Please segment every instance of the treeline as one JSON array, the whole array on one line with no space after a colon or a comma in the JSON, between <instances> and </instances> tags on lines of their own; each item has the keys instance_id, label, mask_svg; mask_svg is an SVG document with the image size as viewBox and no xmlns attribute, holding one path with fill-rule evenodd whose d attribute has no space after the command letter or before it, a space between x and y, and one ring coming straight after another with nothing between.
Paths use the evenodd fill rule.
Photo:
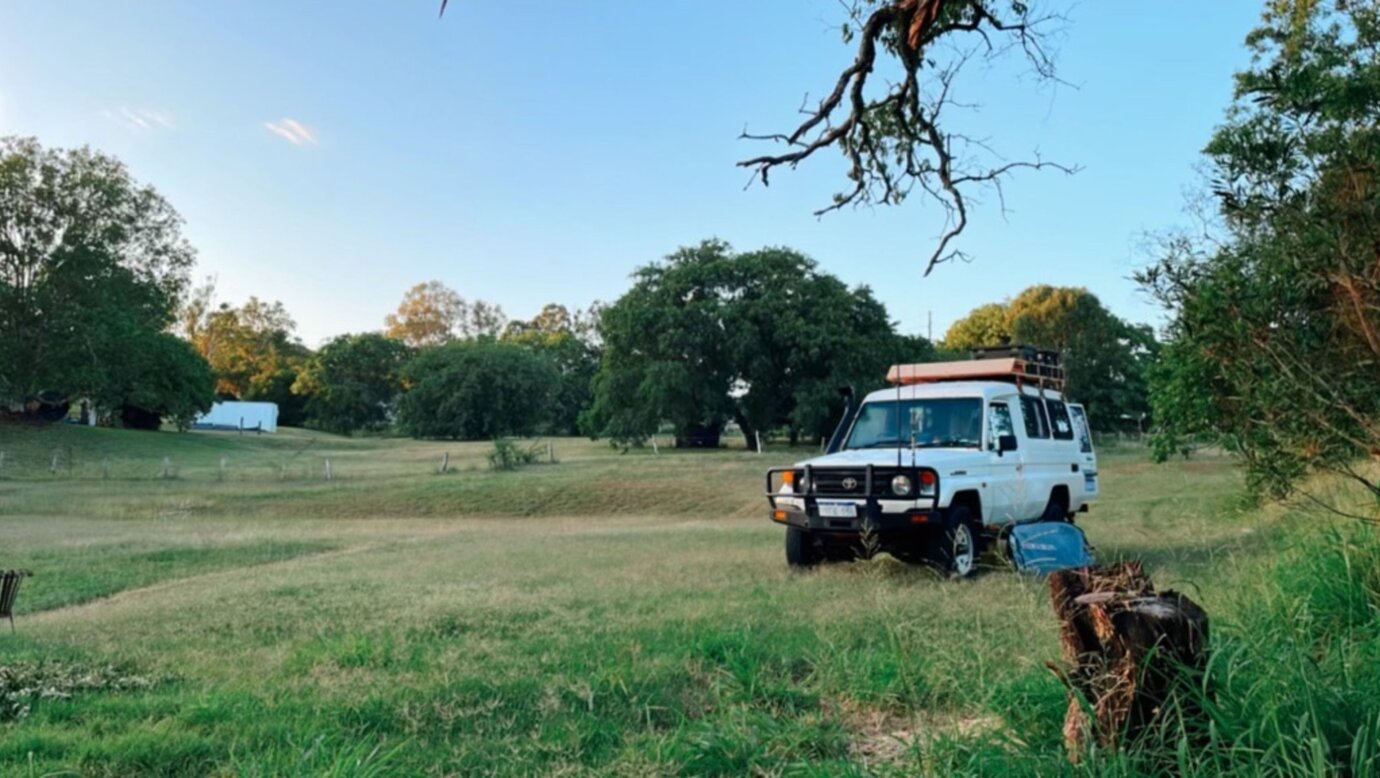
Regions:
<instances>
[{"instance_id":1,"label":"treeline","mask_svg":"<svg viewBox=\"0 0 1380 778\"><path fill-rule=\"evenodd\" d=\"M615 302L577 311L553 302L529 320L510 320L499 305L466 298L435 280L412 287L379 331L337 336L313 351L300 342L293 319L281 303L252 298L240 305L217 302L213 283L190 284L194 253L181 234L179 216L155 191L132 180L120 162L93 151L45 149L32 139L0 140L0 412L21 417L64 412L68 402L85 399L127 427L155 428L167 420L183 429L218 398L274 402L283 426L304 425L344 434L392 431L424 438L479 439L532 434L583 434L635 446L662 432L683 445L716 445L724 430L735 427L750 449L773 437L815 443L828 434L842 410L838 387L878 388L890 363L942 359L973 346L1023 340L1066 350L1076 393L1103 426L1145 413L1144 363L1155 351L1149 330L1121 323L1084 290L1037 287L1006 303L983 306L951 329L941 350L922 337L902 334L869 288L848 286L799 252L780 246L739 253L723 241L707 240L637 269L630 289Z\"/></svg>"}]
</instances>

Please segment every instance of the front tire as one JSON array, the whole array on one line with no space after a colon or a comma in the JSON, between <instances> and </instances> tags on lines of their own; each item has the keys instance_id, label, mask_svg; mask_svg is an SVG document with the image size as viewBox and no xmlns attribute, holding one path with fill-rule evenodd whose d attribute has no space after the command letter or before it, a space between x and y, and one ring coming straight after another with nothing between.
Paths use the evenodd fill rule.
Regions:
<instances>
[{"instance_id":1,"label":"front tire","mask_svg":"<svg viewBox=\"0 0 1380 778\"><path fill-rule=\"evenodd\" d=\"M941 557L946 571L952 578L969 578L976 574L981 550L980 536L967 506L960 505L950 509L948 519L941 543Z\"/></svg>"},{"instance_id":2,"label":"front tire","mask_svg":"<svg viewBox=\"0 0 1380 778\"><path fill-rule=\"evenodd\" d=\"M822 555L810 534L795 526L791 526L786 529L785 547L787 563L793 568L800 569L807 569L815 566L821 561Z\"/></svg>"}]
</instances>

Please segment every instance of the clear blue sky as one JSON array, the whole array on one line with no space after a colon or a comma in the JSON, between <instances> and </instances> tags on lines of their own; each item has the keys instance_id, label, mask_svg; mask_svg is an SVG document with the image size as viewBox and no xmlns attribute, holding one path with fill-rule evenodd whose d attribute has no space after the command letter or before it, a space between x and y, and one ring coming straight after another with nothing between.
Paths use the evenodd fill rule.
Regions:
<instances>
[{"instance_id":1,"label":"clear blue sky","mask_svg":"<svg viewBox=\"0 0 1380 778\"><path fill-rule=\"evenodd\" d=\"M1070 18L1058 45L1060 73L1074 88L1040 85L1016 67L973 68L960 98L984 105L960 124L1013 158L1031 153L1084 167L1080 174L1026 173L1007 185L1009 215L1003 220L992 197L977 209L963 245L976 259L920 278L943 214L916 198L900 209L851 210L817 220L810 215L842 182L834 157L774 177L771 189L743 188L748 175L732 163L759 150L736 137L746 124L758 132L788 128L805 93L822 93L852 54L839 39L837 0L453 0L444 20L436 19L437 1L11 2L0 5L0 134L32 135L53 146L90 145L118 156L179 208L200 258L197 274L217 276L221 299L238 303L251 294L285 302L309 346L340 332L376 329L410 285L433 278L524 318L551 301L577 306L620 295L633 268L708 236L720 236L743 250L769 244L796 247L851 284L870 284L906 331L923 333L931 310L936 336L969 309L1039 283L1086 286L1127 319L1154 321L1157 314L1126 277L1146 259L1143 234L1184 223L1184 191L1197 183L1198 154L1229 100L1232 73L1249 61L1241 41L1260 16L1261 0L1099 0L1053 4Z\"/></svg>"}]
</instances>

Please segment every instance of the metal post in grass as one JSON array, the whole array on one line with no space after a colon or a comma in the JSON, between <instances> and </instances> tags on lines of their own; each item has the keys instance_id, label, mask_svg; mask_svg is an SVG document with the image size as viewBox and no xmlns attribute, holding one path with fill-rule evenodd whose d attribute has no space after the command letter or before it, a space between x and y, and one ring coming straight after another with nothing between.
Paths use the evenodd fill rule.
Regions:
<instances>
[{"instance_id":1,"label":"metal post in grass","mask_svg":"<svg viewBox=\"0 0 1380 778\"><path fill-rule=\"evenodd\" d=\"M56 475L58 468L60 458L60 454L55 451L51 458L50 469L50 474Z\"/></svg>"},{"instance_id":2,"label":"metal post in grass","mask_svg":"<svg viewBox=\"0 0 1380 778\"><path fill-rule=\"evenodd\" d=\"M163 457L162 477L164 479L170 479L172 476L172 465L169 457Z\"/></svg>"},{"instance_id":3,"label":"metal post in grass","mask_svg":"<svg viewBox=\"0 0 1380 778\"><path fill-rule=\"evenodd\" d=\"M447 473L449 468L449 455L448 451L443 453L443 455L438 471L441 475Z\"/></svg>"},{"instance_id":4,"label":"metal post in grass","mask_svg":"<svg viewBox=\"0 0 1380 778\"><path fill-rule=\"evenodd\" d=\"M332 470L331 461L327 458L324 462L324 478L328 481L332 480Z\"/></svg>"},{"instance_id":5,"label":"metal post in grass","mask_svg":"<svg viewBox=\"0 0 1380 778\"><path fill-rule=\"evenodd\" d=\"M226 477L227 465L227 461L225 457L221 457L218 464L217 479L219 481L224 481Z\"/></svg>"},{"instance_id":6,"label":"metal post in grass","mask_svg":"<svg viewBox=\"0 0 1380 778\"><path fill-rule=\"evenodd\" d=\"M548 463L554 464L556 461L554 454L554 448L552 443L548 441L547 446Z\"/></svg>"},{"instance_id":7,"label":"metal post in grass","mask_svg":"<svg viewBox=\"0 0 1380 778\"><path fill-rule=\"evenodd\" d=\"M0 451L0 476L3 476L6 454L4 451Z\"/></svg>"},{"instance_id":8,"label":"metal post in grass","mask_svg":"<svg viewBox=\"0 0 1380 778\"><path fill-rule=\"evenodd\" d=\"M110 461L108 456L102 458L102 480L108 480L110 475Z\"/></svg>"}]
</instances>

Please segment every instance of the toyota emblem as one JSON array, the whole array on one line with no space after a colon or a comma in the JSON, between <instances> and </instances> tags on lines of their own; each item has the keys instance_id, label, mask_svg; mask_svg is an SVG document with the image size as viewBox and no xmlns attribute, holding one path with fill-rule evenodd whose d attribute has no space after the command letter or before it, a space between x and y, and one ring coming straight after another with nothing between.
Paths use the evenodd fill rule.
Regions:
<instances>
[{"instance_id":1,"label":"toyota emblem","mask_svg":"<svg viewBox=\"0 0 1380 778\"><path fill-rule=\"evenodd\" d=\"M857 479L852 477L845 477L841 483L842 487L846 490L851 491L857 488L858 484Z\"/></svg>"}]
</instances>

